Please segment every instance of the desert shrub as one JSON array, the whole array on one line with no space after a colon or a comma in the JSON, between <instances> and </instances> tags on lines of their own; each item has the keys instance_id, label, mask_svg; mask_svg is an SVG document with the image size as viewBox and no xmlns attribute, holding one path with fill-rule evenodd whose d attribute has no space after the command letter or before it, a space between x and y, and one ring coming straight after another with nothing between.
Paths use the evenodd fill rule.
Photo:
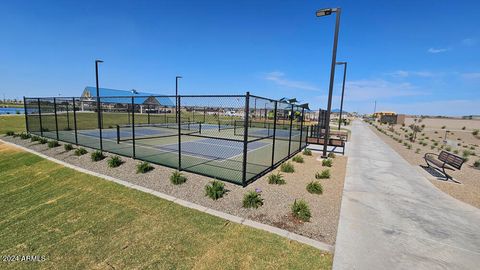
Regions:
<instances>
[{"instance_id":1,"label":"desert shrub","mask_svg":"<svg viewBox=\"0 0 480 270\"><path fill-rule=\"evenodd\" d=\"M312 155L312 151L309 149L305 148L302 153L303 155L310 156Z\"/></svg>"},{"instance_id":2,"label":"desert shrub","mask_svg":"<svg viewBox=\"0 0 480 270\"><path fill-rule=\"evenodd\" d=\"M450 147L452 146L447 146L446 145L445 150L450 152L452 148Z\"/></svg>"},{"instance_id":3,"label":"desert shrub","mask_svg":"<svg viewBox=\"0 0 480 270\"><path fill-rule=\"evenodd\" d=\"M22 140L30 139L31 137L31 135L27 133L22 133L21 132L20 137Z\"/></svg>"},{"instance_id":4,"label":"desert shrub","mask_svg":"<svg viewBox=\"0 0 480 270\"><path fill-rule=\"evenodd\" d=\"M336 157L335 153L331 152L329 153L328 153L327 157L330 158L335 159L333 158L337 158Z\"/></svg>"},{"instance_id":5,"label":"desert shrub","mask_svg":"<svg viewBox=\"0 0 480 270\"><path fill-rule=\"evenodd\" d=\"M298 200L300 201L295 200L294 203L291 208L292 212L292 215L296 218L305 222L307 222L309 221L311 217L311 213L308 204L303 200Z\"/></svg>"},{"instance_id":6,"label":"desert shrub","mask_svg":"<svg viewBox=\"0 0 480 270\"><path fill-rule=\"evenodd\" d=\"M116 156L112 156L110 159L109 158L107 162L109 167L111 168L115 168L121 166L119 165L123 164L123 162L120 157L115 155Z\"/></svg>"},{"instance_id":7,"label":"desert shrub","mask_svg":"<svg viewBox=\"0 0 480 270\"><path fill-rule=\"evenodd\" d=\"M273 173L268 176L268 182L269 184L273 184L282 185L286 183L285 179L284 179L282 174L278 172L279 173L273 174Z\"/></svg>"},{"instance_id":8,"label":"desert shrub","mask_svg":"<svg viewBox=\"0 0 480 270\"><path fill-rule=\"evenodd\" d=\"M442 126L441 129L445 129L446 127L447 126Z\"/></svg>"},{"instance_id":9,"label":"desert shrub","mask_svg":"<svg viewBox=\"0 0 480 270\"><path fill-rule=\"evenodd\" d=\"M39 141L40 144L47 144L48 142L49 141L45 138L40 138Z\"/></svg>"},{"instance_id":10,"label":"desert shrub","mask_svg":"<svg viewBox=\"0 0 480 270\"><path fill-rule=\"evenodd\" d=\"M462 130L465 130L467 128L464 126L463 125Z\"/></svg>"},{"instance_id":11,"label":"desert shrub","mask_svg":"<svg viewBox=\"0 0 480 270\"><path fill-rule=\"evenodd\" d=\"M146 173L154 169L152 165L150 163L146 162L142 162L138 164L137 165L137 174L140 173Z\"/></svg>"},{"instance_id":12,"label":"desert shrub","mask_svg":"<svg viewBox=\"0 0 480 270\"><path fill-rule=\"evenodd\" d=\"M48 148L54 148L59 146L59 145L58 141L54 140L50 141L48 141Z\"/></svg>"},{"instance_id":13,"label":"desert shrub","mask_svg":"<svg viewBox=\"0 0 480 270\"><path fill-rule=\"evenodd\" d=\"M14 133L16 132L12 131L8 130L10 131L6 131L6 136L13 136L16 134Z\"/></svg>"},{"instance_id":14,"label":"desert shrub","mask_svg":"<svg viewBox=\"0 0 480 270\"><path fill-rule=\"evenodd\" d=\"M289 162L286 162L282 164L280 168L281 171L287 173L293 173L295 171L294 168L293 164Z\"/></svg>"},{"instance_id":15,"label":"desert shrub","mask_svg":"<svg viewBox=\"0 0 480 270\"><path fill-rule=\"evenodd\" d=\"M321 173L317 172L315 175L315 178L318 179L329 179L331 175L329 169L325 169L324 171L323 169Z\"/></svg>"},{"instance_id":16,"label":"desert shrub","mask_svg":"<svg viewBox=\"0 0 480 270\"><path fill-rule=\"evenodd\" d=\"M432 149L432 150L436 147L432 145L431 147L430 145L430 149Z\"/></svg>"},{"instance_id":17,"label":"desert shrub","mask_svg":"<svg viewBox=\"0 0 480 270\"><path fill-rule=\"evenodd\" d=\"M477 136L480 132L480 130L478 129L476 129L472 131L472 135Z\"/></svg>"},{"instance_id":18,"label":"desert shrub","mask_svg":"<svg viewBox=\"0 0 480 270\"><path fill-rule=\"evenodd\" d=\"M31 138L31 142L36 142L40 140L40 137L36 136L32 136Z\"/></svg>"},{"instance_id":19,"label":"desert shrub","mask_svg":"<svg viewBox=\"0 0 480 270\"><path fill-rule=\"evenodd\" d=\"M434 134L438 134L438 131L434 131Z\"/></svg>"},{"instance_id":20,"label":"desert shrub","mask_svg":"<svg viewBox=\"0 0 480 270\"><path fill-rule=\"evenodd\" d=\"M73 150L73 146L70 144L65 144L64 147L65 152L66 151L70 151Z\"/></svg>"},{"instance_id":21,"label":"desert shrub","mask_svg":"<svg viewBox=\"0 0 480 270\"><path fill-rule=\"evenodd\" d=\"M464 158L466 158L470 156L471 154L472 156L472 152L468 150L463 150L463 153L462 154Z\"/></svg>"},{"instance_id":22,"label":"desert shrub","mask_svg":"<svg viewBox=\"0 0 480 270\"><path fill-rule=\"evenodd\" d=\"M293 157L292 160L293 161L297 163L304 163L304 160L302 156L298 155L297 155Z\"/></svg>"},{"instance_id":23,"label":"desert shrub","mask_svg":"<svg viewBox=\"0 0 480 270\"><path fill-rule=\"evenodd\" d=\"M433 142L434 147L435 146L438 146L438 142L434 141L436 142Z\"/></svg>"},{"instance_id":24,"label":"desert shrub","mask_svg":"<svg viewBox=\"0 0 480 270\"><path fill-rule=\"evenodd\" d=\"M323 159L322 162L322 166L327 167L332 167L333 161L332 159L328 158L327 159Z\"/></svg>"},{"instance_id":25,"label":"desert shrub","mask_svg":"<svg viewBox=\"0 0 480 270\"><path fill-rule=\"evenodd\" d=\"M179 185L185 183L187 179L183 174L178 171L173 171L170 177L170 182L175 185Z\"/></svg>"},{"instance_id":26,"label":"desert shrub","mask_svg":"<svg viewBox=\"0 0 480 270\"><path fill-rule=\"evenodd\" d=\"M96 151L92 153L91 154L91 160L95 162L98 161L103 160L105 157L101 151Z\"/></svg>"},{"instance_id":27,"label":"desert shrub","mask_svg":"<svg viewBox=\"0 0 480 270\"><path fill-rule=\"evenodd\" d=\"M309 193L316 194L322 194L323 192L323 187L320 182L316 181L313 181L308 184L307 184L306 188Z\"/></svg>"},{"instance_id":28,"label":"desert shrub","mask_svg":"<svg viewBox=\"0 0 480 270\"><path fill-rule=\"evenodd\" d=\"M255 209L263 205L263 200L261 197L260 193L258 193L255 191L250 191L246 193L243 198L243 207L246 208L255 208Z\"/></svg>"},{"instance_id":29,"label":"desert shrub","mask_svg":"<svg viewBox=\"0 0 480 270\"><path fill-rule=\"evenodd\" d=\"M480 169L480 160L476 160L478 161L475 161L473 166L478 169Z\"/></svg>"},{"instance_id":30,"label":"desert shrub","mask_svg":"<svg viewBox=\"0 0 480 270\"><path fill-rule=\"evenodd\" d=\"M459 152L459 150L455 149L453 152L454 154L458 154Z\"/></svg>"},{"instance_id":31,"label":"desert shrub","mask_svg":"<svg viewBox=\"0 0 480 270\"><path fill-rule=\"evenodd\" d=\"M77 149L76 149L74 153L76 156L80 156L85 154L88 153L86 149L81 147Z\"/></svg>"},{"instance_id":32,"label":"desert shrub","mask_svg":"<svg viewBox=\"0 0 480 270\"><path fill-rule=\"evenodd\" d=\"M222 197L226 193L225 184L219 181L215 180L205 186L205 192L206 196L210 197L211 199L216 200Z\"/></svg>"},{"instance_id":33,"label":"desert shrub","mask_svg":"<svg viewBox=\"0 0 480 270\"><path fill-rule=\"evenodd\" d=\"M411 143L410 145L409 143L407 146L407 149L411 149L412 147Z\"/></svg>"}]
</instances>

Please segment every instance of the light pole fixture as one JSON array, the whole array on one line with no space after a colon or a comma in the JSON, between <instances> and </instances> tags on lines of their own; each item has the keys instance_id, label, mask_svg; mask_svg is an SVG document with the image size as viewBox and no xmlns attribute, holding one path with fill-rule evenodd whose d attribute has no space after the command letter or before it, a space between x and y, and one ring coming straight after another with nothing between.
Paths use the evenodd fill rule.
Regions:
<instances>
[{"instance_id":1,"label":"light pole fixture","mask_svg":"<svg viewBox=\"0 0 480 270\"><path fill-rule=\"evenodd\" d=\"M181 76L176 76L176 89L175 87L176 95L176 107L175 105L176 119L177 123L180 122L180 111L179 113L180 108L178 107L179 103L178 87L179 83L179 79L184 78Z\"/></svg>"},{"instance_id":2,"label":"light pole fixture","mask_svg":"<svg viewBox=\"0 0 480 270\"><path fill-rule=\"evenodd\" d=\"M344 65L344 70L343 81L342 88L341 103L340 108L339 123L338 128L340 131L342 118L343 108L344 95L345 87L346 76L347 68L347 62L338 62L335 64L340 65Z\"/></svg>"},{"instance_id":3,"label":"light pole fixture","mask_svg":"<svg viewBox=\"0 0 480 270\"><path fill-rule=\"evenodd\" d=\"M333 50L332 55L331 70L329 88L329 92L327 108L327 115L325 131L325 136L322 157L327 157L327 148L330 137L330 119L332 98L335 73L336 58L338 39L339 26L340 24L341 8L327 8L325 9L321 9L316 12L316 17L321 17L331 15L332 13L336 13L336 20L334 36Z\"/></svg>"},{"instance_id":4,"label":"light pole fixture","mask_svg":"<svg viewBox=\"0 0 480 270\"><path fill-rule=\"evenodd\" d=\"M100 150L103 151L102 136L102 129L101 114L100 97L99 88L98 69L98 64L104 62L101 60L97 59L96 61L95 59L95 63L96 83L96 89L97 109L97 113L98 123L100 142Z\"/></svg>"}]
</instances>

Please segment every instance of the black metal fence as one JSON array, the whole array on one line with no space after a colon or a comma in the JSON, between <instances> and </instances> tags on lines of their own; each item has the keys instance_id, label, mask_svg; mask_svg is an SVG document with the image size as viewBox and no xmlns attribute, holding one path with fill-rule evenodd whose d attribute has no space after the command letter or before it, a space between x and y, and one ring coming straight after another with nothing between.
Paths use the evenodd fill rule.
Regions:
<instances>
[{"instance_id":1,"label":"black metal fence","mask_svg":"<svg viewBox=\"0 0 480 270\"><path fill-rule=\"evenodd\" d=\"M44 137L134 158L239 184L244 186L265 174L306 147L307 128L304 124L305 109L296 105L248 94L244 95L232 95L200 96L196 95L164 96L100 97L73 97L25 98L26 125L28 132Z\"/></svg>"}]
</instances>

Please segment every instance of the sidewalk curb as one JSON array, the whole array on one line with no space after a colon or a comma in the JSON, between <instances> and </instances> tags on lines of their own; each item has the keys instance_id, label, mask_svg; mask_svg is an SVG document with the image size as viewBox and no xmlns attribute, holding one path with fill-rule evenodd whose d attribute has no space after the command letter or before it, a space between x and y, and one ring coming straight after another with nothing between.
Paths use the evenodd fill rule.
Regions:
<instances>
[{"instance_id":1,"label":"sidewalk curb","mask_svg":"<svg viewBox=\"0 0 480 270\"><path fill-rule=\"evenodd\" d=\"M275 227L219 211L171 196L164 193L160 192L119 179L82 168L48 156L28 148L0 139L0 142L15 147L19 148L25 151L36 155L48 160L83 173L91 175L134 189L151 194L162 199L178 204L182 206L225 219L229 221L244 225L269 232L286 238L295 241L308 245L323 251L334 252L334 246L297 234Z\"/></svg>"}]
</instances>

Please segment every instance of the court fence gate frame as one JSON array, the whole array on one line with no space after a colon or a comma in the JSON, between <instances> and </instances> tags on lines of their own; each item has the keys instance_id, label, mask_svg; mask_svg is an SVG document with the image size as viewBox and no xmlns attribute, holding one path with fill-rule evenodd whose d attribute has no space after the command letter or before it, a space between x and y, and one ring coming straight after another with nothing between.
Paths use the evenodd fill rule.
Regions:
<instances>
[{"instance_id":1,"label":"court fence gate frame","mask_svg":"<svg viewBox=\"0 0 480 270\"><path fill-rule=\"evenodd\" d=\"M26 129L30 134L94 149L176 169L207 176L245 186L274 169L282 163L303 150L307 145L308 127L304 124L305 109L298 105L253 95L248 92L244 95L118 96L92 97L24 97Z\"/></svg>"}]
</instances>

